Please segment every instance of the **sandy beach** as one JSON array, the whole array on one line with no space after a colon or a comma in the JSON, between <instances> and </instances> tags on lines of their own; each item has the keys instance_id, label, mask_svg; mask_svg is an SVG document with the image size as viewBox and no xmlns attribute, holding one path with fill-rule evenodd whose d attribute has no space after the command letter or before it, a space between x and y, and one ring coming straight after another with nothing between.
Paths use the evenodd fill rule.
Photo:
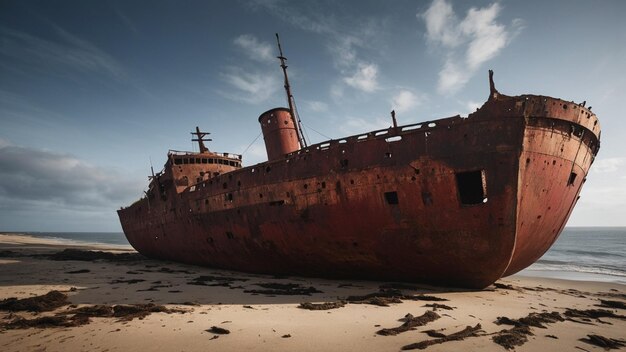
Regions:
<instances>
[{"instance_id":1,"label":"sandy beach","mask_svg":"<svg viewBox=\"0 0 626 352\"><path fill-rule=\"evenodd\" d=\"M608 344L623 348L626 337L626 286L615 283L574 281L514 276L503 279L484 290L472 291L403 283L341 280L255 275L145 259L126 246L80 245L0 233L0 350L5 351L329 351L399 351L403 349L424 349L430 351L471 350L505 351L509 348L518 351L599 351L605 349L597 345ZM90 251L104 251L94 255Z\"/></svg>"}]
</instances>

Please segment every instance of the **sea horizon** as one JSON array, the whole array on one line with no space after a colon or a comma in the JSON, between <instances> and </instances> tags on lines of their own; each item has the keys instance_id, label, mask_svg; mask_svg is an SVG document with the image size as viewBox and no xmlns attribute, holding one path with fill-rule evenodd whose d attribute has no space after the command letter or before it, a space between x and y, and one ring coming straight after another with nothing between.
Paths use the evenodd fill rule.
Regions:
<instances>
[{"instance_id":1,"label":"sea horizon","mask_svg":"<svg viewBox=\"0 0 626 352\"><path fill-rule=\"evenodd\" d=\"M626 284L626 226L571 226L566 227L552 247L536 262L515 275L583 281L612 282ZM30 231L0 231L6 234L21 235L57 241L61 244L74 245L110 245L131 248L123 232L87 232L83 231L65 232Z\"/></svg>"}]
</instances>

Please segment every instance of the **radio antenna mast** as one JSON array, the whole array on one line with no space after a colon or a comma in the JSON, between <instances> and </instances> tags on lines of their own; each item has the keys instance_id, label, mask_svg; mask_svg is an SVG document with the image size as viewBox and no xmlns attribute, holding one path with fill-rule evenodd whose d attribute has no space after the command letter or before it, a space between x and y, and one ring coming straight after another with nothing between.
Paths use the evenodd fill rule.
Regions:
<instances>
[{"instance_id":1,"label":"radio antenna mast","mask_svg":"<svg viewBox=\"0 0 626 352\"><path fill-rule=\"evenodd\" d=\"M278 33L276 33L276 37L279 51L279 56L277 57L281 63L280 67L282 68L284 76L284 87L286 91L289 108L294 124L296 127L296 131L299 143L300 143L301 147L307 147L307 143L304 136L300 119L295 108L295 101L290 89L287 72L287 66L284 62L288 59L283 56L282 50Z\"/></svg>"}]
</instances>

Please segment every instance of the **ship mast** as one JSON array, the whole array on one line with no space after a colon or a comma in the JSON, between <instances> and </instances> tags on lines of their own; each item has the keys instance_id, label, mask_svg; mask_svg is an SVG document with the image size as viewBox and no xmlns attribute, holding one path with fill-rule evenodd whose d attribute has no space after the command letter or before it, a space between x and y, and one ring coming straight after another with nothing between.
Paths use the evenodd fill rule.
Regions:
<instances>
[{"instance_id":1,"label":"ship mast","mask_svg":"<svg viewBox=\"0 0 626 352\"><path fill-rule=\"evenodd\" d=\"M284 76L284 87L286 91L289 108L294 124L296 127L296 133L301 147L307 147L307 143L304 136L301 124L301 120L297 114L295 107L295 101L290 89L287 72L287 66L284 62L288 59L283 56L282 50L278 33L276 33L277 42L279 51L279 56L277 57L281 63L280 67L282 68Z\"/></svg>"},{"instance_id":2,"label":"ship mast","mask_svg":"<svg viewBox=\"0 0 626 352\"><path fill-rule=\"evenodd\" d=\"M200 131L198 126L196 126L196 132L191 132L192 135L196 137L191 140L198 143L200 153L204 153L209 151L207 147L204 144L205 141L212 141L212 139L205 139L204 137L210 133L206 132L202 132Z\"/></svg>"}]
</instances>

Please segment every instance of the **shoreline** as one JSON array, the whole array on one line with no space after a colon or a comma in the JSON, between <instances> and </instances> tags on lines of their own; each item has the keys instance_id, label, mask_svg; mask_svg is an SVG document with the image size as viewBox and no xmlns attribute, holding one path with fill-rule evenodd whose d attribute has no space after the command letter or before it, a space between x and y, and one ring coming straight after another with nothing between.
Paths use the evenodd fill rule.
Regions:
<instances>
[{"instance_id":1,"label":"shoreline","mask_svg":"<svg viewBox=\"0 0 626 352\"><path fill-rule=\"evenodd\" d=\"M57 241L13 235L0 235L0 299L37 297L56 289L67 297L67 304L46 313L0 311L0 345L3 351L43 350L48 351L84 350L97 351L183 350L188 351L221 350L284 351L366 351L397 350L418 342L439 340L428 334L448 336L470 326L480 329L461 340L439 341L427 347L427 351L443 351L461 349L495 351L507 351L493 339L514 326L496 323L501 316L514 320L536 314L556 314L560 319L541 324L546 328L528 327L530 334L513 337L526 340L512 347L519 351L583 349L587 351L604 350L582 340L596 334L611 339L624 339L626 319L606 317L594 319L567 316L568 312L603 309L622 316L626 314L624 309L600 307L602 300L626 303L626 285L607 282L577 281L516 275L499 280L496 285L480 291L444 288L415 284L256 275L146 259L137 259L53 260L49 255L66 249L108 251L122 255L132 255L134 250L111 245L65 244ZM86 325L19 329L5 325L19 317L29 320L45 317L57 317L70 310L94 306L141 305L162 305L164 310L129 320L112 317L91 317ZM417 319L428 313L432 320L392 336L378 334L381 329L394 329L407 323L407 312ZM333 303L334 310L310 310L299 308L300 303L325 303ZM387 292L397 296L355 302L348 299ZM229 330L230 334L221 334L213 327Z\"/></svg>"}]
</instances>

